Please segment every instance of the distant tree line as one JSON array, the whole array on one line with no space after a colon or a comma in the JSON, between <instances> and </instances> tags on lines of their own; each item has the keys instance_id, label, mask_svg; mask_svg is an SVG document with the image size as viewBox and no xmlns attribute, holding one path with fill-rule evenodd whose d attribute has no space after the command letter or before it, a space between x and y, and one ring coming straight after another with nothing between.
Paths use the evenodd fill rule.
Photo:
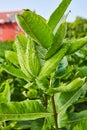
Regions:
<instances>
[{"instance_id":1,"label":"distant tree line","mask_svg":"<svg viewBox=\"0 0 87 130\"><path fill-rule=\"evenodd\" d=\"M68 22L67 27L67 31L66 38L79 38L83 37L87 35L87 19L85 19L81 17L76 17L75 21L70 23L71 22Z\"/></svg>"}]
</instances>

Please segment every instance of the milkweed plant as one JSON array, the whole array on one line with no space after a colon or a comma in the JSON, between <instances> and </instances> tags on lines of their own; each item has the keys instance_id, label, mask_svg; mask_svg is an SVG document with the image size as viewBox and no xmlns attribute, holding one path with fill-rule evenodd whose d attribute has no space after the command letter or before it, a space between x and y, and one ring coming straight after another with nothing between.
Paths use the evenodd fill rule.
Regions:
<instances>
[{"instance_id":1,"label":"milkweed plant","mask_svg":"<svg viewBox=\"0 0 87 130\"><path fill-rule=\"evenodd\" d=\"M47 20L41 16L30 10L26 9L20 14L16 14L16 20L18 24L24 32L24 34L18 34L16 38L14 43L15 49L13 50L5 51L5 58L9 61L2 64L1 63L1 67L7 72L12 75L25 81L27 83L23 86L23 93L26 99L19 102L15 101L11 101L11 96L10 87L7 81L3 90L0 94L0 116L1 128L4 129L8 128L10 129L15 128L15 125L18 121L27 123L29 130L36 130L34 129L41 130L79 130L79 126L78 124L85 119L87 119L87 110L82 110L79 112L75 112L75 104L79 102L79 98L81 101L82 99L81 95L87 90L87 86L86 77L81 78L81 77L74 75L72 77L72 70L69 69L70 66L67 57L78 50L87 43L87 37L82 38L78 39L73 39L69 40L65 38L67 30L67 24L66 20L68 16L68 13L65 14L65 12L72 0L62 0L58 7L54 11L50 16L48 20ZM12 124L8 125L8 123L9 122ZM80 127L84 128L81 125Z\"/></svg>"}]
</instances>

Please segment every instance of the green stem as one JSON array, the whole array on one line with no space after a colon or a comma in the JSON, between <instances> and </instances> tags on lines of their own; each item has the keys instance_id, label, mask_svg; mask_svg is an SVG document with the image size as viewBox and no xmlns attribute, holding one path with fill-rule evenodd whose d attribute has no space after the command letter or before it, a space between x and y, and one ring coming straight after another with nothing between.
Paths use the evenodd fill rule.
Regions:
<instances>
[{"instance_id":1,"label":"green stem","mask_svg":"<svg viewBox=\"0 0 87 130\"><path fill-rule=\"evenodd\" d=\"M52 96L51 97L52 107L54 115L55 124L56 128L56 130L58 130L58 126L57 119L57 115L55 103L54 99L54 95Z\"/></svg>"},{"instance_id":2,"label":"green stem","mask_svg":"<svg viewBox=\"0 0 87 130\"><path fill-rule=\"evenodd\" d=\"M6 126L6 122L4 120L3 125L5 128Z\"/></svg>"},{"instance_id":3,"label":"green stem","mask_svg":"<svg viewBox=\"0 0 87 130\"><path fill-rule=\"evenodd\" d=\"M46 122L46 118L44 118L44 123L42 129L43 130L45 129Z\"/></svg>"}]
</instances>

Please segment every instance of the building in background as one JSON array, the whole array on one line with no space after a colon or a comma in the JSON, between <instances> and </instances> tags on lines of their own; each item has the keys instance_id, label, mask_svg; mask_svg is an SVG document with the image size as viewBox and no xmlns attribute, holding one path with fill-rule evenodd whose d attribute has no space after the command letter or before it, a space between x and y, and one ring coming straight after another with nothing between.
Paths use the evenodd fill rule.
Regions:
<instances>
[{"instance_id":1,"label":"building in background","mask_svg":"<svg viewBox=\"0 0 87 130\"><path fill-rule=\"evenodd\" d=\"M0 41L4 42L2 41L14 40L17 34L19 33L23 33L23 32L19 27L15 19L15 15L16 13L20 14L22 12L20 11L14 11L12 12L1 12L0 15Z\"/></svg>"}]
</instances>

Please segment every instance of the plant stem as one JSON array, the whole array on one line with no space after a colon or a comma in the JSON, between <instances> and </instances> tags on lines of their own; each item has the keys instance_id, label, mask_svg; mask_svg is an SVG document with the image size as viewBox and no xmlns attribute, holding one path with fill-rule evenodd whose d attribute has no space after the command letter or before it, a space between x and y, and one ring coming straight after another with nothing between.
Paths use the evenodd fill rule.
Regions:
<instances>
[{"instance_id":1,"label":"plant stem","mask_svg":"<svg viewBox=\"0 0 87 130\"><path fill-rule=\"evenodd\" d=\"M44 118L44 123L42 129L43 130L45 129L46 122L46 118Z\"/></svg>"},{"instance_id":2,"label":"plant stem","mask_svg":"<svg viewBox=\"0 0 87 130\"><path fill-rule=\"evenodd\" d=\"M6 126L6 122L4 120L3 124L5 128Z\"/></svg>"},{"instance_id":3,"label":"plant stem","mask_svg":"<svg viewBox=\"0 0 87 130\"><path fill-rule=\"evenodd\" d=\"M56 126L56 130L58 130L58 126L57 119L56 107L55 106L54 96L55 95L51 96L52 107L54 115L55 125Z\"/></svg>"}]
</instances>

